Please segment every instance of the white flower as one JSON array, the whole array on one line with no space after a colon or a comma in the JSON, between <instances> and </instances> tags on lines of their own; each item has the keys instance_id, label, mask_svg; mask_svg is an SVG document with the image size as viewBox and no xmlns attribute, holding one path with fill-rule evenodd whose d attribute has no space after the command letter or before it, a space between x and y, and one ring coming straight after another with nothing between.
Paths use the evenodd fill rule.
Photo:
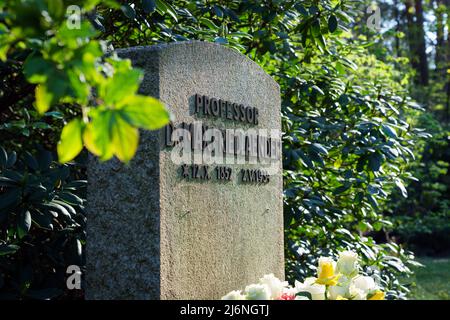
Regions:
<instances>
[{"instance_id":1,"label":"white flower","mask_svg":"<svg viewBox=\"0 0 450 320\"><path fill-rule=\"evenodd\" d=\"M294 300L309 300L309 298L304 296L296 296Z\"/></svg>"},{"instance_id":2,"label":"white flower","mask_svg":"<svg viewBox=\"0 0 450 320\"><path fill-rule=\"evenodd\" d=\"M337 262L337 268L338 272L348 276L351 276L356 274L358 270L359 266L358 261L358 254L352 251L344 251L339 254L339 258Z\"/></svg>"},{"instance_id":3,"label":"white flower","mask_svg":"<svg viewBox=\"0 0 450 320\"><path fill-rule=\"evenodd\" d=\"M352 280L345 276L343 276L339 278L339 281L337 285L328 287L328 294L327 296L329 300L336 300L338 296L340 296L344 298L350 298L349 289Z\"/></svg>"},{"instance_id":4,"label":"white flower","mask_svg":"<svg viewBox=\"0 0 450 320\"><path fill-rule=\"evenodd\" d=\"M366 300L367 298L367 293L363 290L357 287L352 283L349 288L349 296L350 296L352 300Z\"/></svg>"},{"instance_id":5,"label":"white flower","mask_svg":"<svg viewBox=\"0 0 450 320\"><path fill-rule=\"evenodd\" d=\"M299 282L300 281L295 281L295 290L296 288L298 294L298 292L309 292L311 295L312 300L325 300L325 294L326 286L315 283L317 279L314 277L307 277L303 283Z\"/></svg>"},{"instance_id":6,"label":"white flower","mask_svg":"<svg viewBox=\"0 0 450 320\"><path fill-rule=\"evenodd\" d=\"M349 290L348 286L342 286L336 285L338 286L330 286L328 289L328 299L331 300L336 300L338 296L344 297L348 296L348 292Z\"/></svg>"},{"instance_id":7,"label":"white flower","mask_svg":"<svg viewBox=\"0 0 450 320\"><path fill-rule=\"evenodd\" d=\"M372 277L359 275L360 276L354 277L352 281L355 287L364 291L367 293L370 291L375 290L377 287L373 278Z\"/></svg>"},{"instance_id":8,"label":"white flower","mask_svg":"<svg viewBox=\"0 0 450 320\"><path fill-rule=\"evenodd\" d=\"M286 281L282 281L280 280L272 274L268 274L259 280L259 284L266 284L269 289L270 294L270 298L275 300L280 298L283 293L283 289L288 286L288 282Z\"/></svg>"},{"instance_id":9,"label":"white flower","mask_svg":"<svg viewBox=\"0 0 450 320\"><path fill-rule=\"evenodd\" d=\"M336 300L338 296L344 297L345 298L349 298L349 288L351 281L347 277L343 276L339 279L339 283L335 286L330 286L328 289L328 298L331 300Z\"/></svg>"},{"instance_id":10,"label":"white flower","mask_svg":"<svg viewBox=\"0 0 450 320\"><path fill-rule=\"evenodd\" d=\"M368 276L363 276L359 275L352 279L352 281L349 289L349 293L352 298L352 299L359 300L366 300L367 298L367 294L372 291L377 289L377 285L375 283L374 279Z\"/></svg>"},{"instance_id":11,"label":"white flower","mask_svg":"<svg viewBox=\"0 0 450 320\"><path fill-rule=\"evenodd\" d=\"M251 284L246 287L245 290L246 299L249 300L269 300L270 298L270 290L267 285L263 284Z\"/></svg>"},{"instance_id":12,"label":"white flower","mask_svg":"<svg viewBox=\"0 0 450 320\"><path fill-rule=\"evenodd\" d=\"M221 298L221 300L245 300L245 296L243 295L242 294L240 290L236 290L229 292L229 293Z\"/></svg>"}]
</instances>

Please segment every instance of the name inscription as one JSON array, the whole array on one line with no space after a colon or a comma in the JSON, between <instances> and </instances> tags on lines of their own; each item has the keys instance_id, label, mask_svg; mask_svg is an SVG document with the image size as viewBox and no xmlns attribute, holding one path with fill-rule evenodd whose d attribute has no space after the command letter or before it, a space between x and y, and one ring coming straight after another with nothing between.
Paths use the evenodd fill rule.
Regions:
<instances>
[{"instance_id":1,"label":"name inscription","mask_svg":"<svg viewBox=\"0 0 450 320\"><path fill-rule=\"evenodd\" d=\"M195 113L229 120L233 120L251 124L258 125L258 120L259 114L257 108L231 102L227 101L221 99L211 98L205 95L195 94L195 103L194 107Z\"/></svg>"},{"instance_id":2,"label":"name inscription","mask_svg":"<svg viewBox=\"0 0 450 320\"><path fill-rule=\"evenodd\" d=\"M223 181L231 181L235 175L241 183L258 184L264 184L270 182L270 174L265 169L242 169L235 172L232 167L219 165L215 167L209 167L211 159L215 160L211 163L222 164L231 164L230 160L241 159L231 163L246 164L257 164L277 162L281 156L281 141L277 131L273 129L270 137L267 129L220 129L207 126L200 121L195 121L191 123L182 122L176 125L171 123L165 127L164 142L165 147L174 147L173 154L180 154L180 145L184 157L180 169L181 179L191 181L208 181L212 180ZM248 124L255 126L259 124L259 113L257 108L236 103L222 99L212 98L205 95L195 94L194 99L194 114L206 117L218 118ZM197 156L201 153L200 162ZM194 154L194 161L191 160Z\"/></svg>"}]
</instances>

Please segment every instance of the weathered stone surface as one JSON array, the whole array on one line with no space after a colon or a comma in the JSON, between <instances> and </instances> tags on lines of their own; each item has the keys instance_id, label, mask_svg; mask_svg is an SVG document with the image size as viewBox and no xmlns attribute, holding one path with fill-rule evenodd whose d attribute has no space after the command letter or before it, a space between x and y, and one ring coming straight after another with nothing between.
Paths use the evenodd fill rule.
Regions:
<instances>
[{"instance_id":1,"label":"weathered stone surface","mask_svg":"<svg viewBox=\"0 0 450 320\"><path fill-rule=\"evenodd\" d=\"M86 298L94 299L217 299L229 291L255 281L266 273L273 273L281 279L284 275L282 201L282 177L280 172L272 177L268 184L250 185L240 183L235 174L242 168L257 168L258 165L233 165L233 179L227 182L213 181L199 182L181 180L179 167L170 160L170 150L162 148L160 132L142 132L139 150L129 165L121 165L117 160L101 163L91 157L88 169L87 285ZM141 93L160 98L172 112L176 123L199 120L193 113L193 95L198 93L259 108L259 123L255 128L280 129L280 98L278 85L256 64L241 54L219 45L202 42L183 42L158 46L121 49L119 54L132 60L134 65L145 70L145 78L141 87ZM219 119L201 119L208 124L220 128L251 128L252 126ZM277 165L281 170L281 159Z\"/></svg>"}]
</instances>

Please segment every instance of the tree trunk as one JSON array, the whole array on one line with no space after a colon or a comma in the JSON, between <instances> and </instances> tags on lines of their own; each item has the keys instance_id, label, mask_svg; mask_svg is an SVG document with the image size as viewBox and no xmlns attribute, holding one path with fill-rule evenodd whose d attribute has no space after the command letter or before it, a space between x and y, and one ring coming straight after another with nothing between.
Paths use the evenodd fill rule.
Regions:
<instances>
[{"instance_id":1,"label":"tree trunk","mask_svg":"<svg viewBox=\"0 0 450 320\"><path fill-rule=\"evenodd\" d=\"M450 75L448 70L450 70L450 0L443 0L443 2L445 6L445 10L447 15L447 19L446 23L447 27L447 37L446 44L443 51L444 53L444 73L447 80L447 88L446 115L446 119L447 123L450 123Z\"/></svg>"},{"instance_id":2,"label":"tree trunk","mask_svg":"<svg viewBox=\"0 0 450 320\"><path fill-rule=\"evenodd\" d=\"M406 15L408 30L408 40L410 51L412 67L417 71L417 82L424 86L428 85L429 81L428 59L426 53L426 46L424 26L424 18L422 0L405 0Z\"/></svg>"},{"instance_id":3,"label":"tree trunk","mask_svg":"<svg viewBox=\"0 0 450 320\"><path fill-rule=\"evenodd\" d=\"M419 58L419 65L420 83L425 86L429 84L429 77L428 60L426 52L426 44L424 26L424 16L423 9L422 0L415 0L415 7L416 11L418 44L417 51Z\"/></svg>"},{"instance_id":4,"label":"tree trunk","mask_svg":"<svg viewBox=\"0 0 450 320\"><path fill-rule=\"evenodd\" d=\"M444 21L445 5L443 0L435 0L436 8L435 6L436 26L436 37L435 56L435 60L436 70L438 70L438 74L442 74L441 70L444 66L445 68L446 58L445 38L444 33L444 25L445 27Z\"/></svg>"},{"instance_id":5,"label":"tree trunk","mask_svg":"<svg viewBox=\"0 0 450 320\"><path fill-rule=\"evenodd\" d=\"M408 44L410 52L409 56L411 65L414 70L418 70L418 60L416 54L416 41L415 32L416 34L415 28L416 30L413 11L414 13L413 4L413 0L405 0L405 13L407 21L407 36Z\"/></svg>"},{"instance_id":6,"label":"tree trunk","mask_svg":"<svg viewBox=\"0 0 450 320\"><path fill-rule=\"evenodd\" d=\"M396 22L396 31L397 33L401 31L401 24L399 9L399 2L398 0L394 0L394 8L393 6L394 14L394 18ZM395 46L396 56L398 57L401 55L400 50L400 38L396 36L395 39Z\"/></svg>"}]
</instances>

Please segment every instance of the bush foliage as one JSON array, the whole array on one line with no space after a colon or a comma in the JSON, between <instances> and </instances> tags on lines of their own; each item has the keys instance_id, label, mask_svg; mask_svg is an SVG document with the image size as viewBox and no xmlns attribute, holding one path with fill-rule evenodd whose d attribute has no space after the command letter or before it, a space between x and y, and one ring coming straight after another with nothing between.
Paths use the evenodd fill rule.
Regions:
<instances>
[{"instance_id":1,"label":"bush foliage","mask_svg":"<svg viewBox=\"0 0 450 320\"><path fill-rule=\"evenodd\" d=\"M26 118L23 114L32 113L32 104L43 117L39 120L53 138L46 141L47 149L58 152L60 161L65 162L74 158L84 146L104 160L114 155L125 162L131 158L137 145L137 128L155 129L167 121L167 115L157 101L135 94L142 74L131 67L129 63L114 56L104 57L108 46L114 48L194 39L214 42L237 50L256 62L280 84L282 96L283 153L285 198L284 205L286 232L286 269L288 280L301 279L314 274L319 256L335 256L344 249L352 249L359 253L367 267L364 272L377 277L388 298L404 298L408 290L398 279L398 274L409 274L414 256L396 243L376 243L369 232L390 229L391 223L381 214L395 189L406 198L408 184L413 178L408 170L408 162L414 157L413 146L423 133L413 127L408 119L420 109L408 96L408 77L394 69L401 61L382 62L369 53L370 42L351 31L358 2L345 0L197 1L173 0L98 1L94 0L78 1L83 9L82 29L75 31L67 29L61 9L67 4L63 0L22 1L14 0L14 5L0 5L3 9L0 22L0 56L3 60L1 72L7 75L1 99L8 95L19 96L5 107L7 115L1 132L15 138L14 130L22 131L30 127L36 130L36 140L42 143L45 128L35 127L37 114ZM19 246L5 255L9 259L18 259L27 247L20 228L12 228L24 210L33 217L34 205L20 197L6 212L7 219L3 220L2 246ZM62 214L50 219L65 219L52 230L45 231L48 238L54 240L58 233L64 233L70 242L83 245L82 224ZM48 194L40 200L46 208L57 199L63 207L77 205L71 218L83 217L82 204L59 199L59 193L65 190L63 184L46 190ZM40 224L36 222L27 231L28 243L36 243L34 248L43 254L47 250L39 245ZM1 290L9 291L21 276L7 269L1 264L0 271L7 280ZM152 105L144 114L149 121L141 122L143 117L130 117L144 99ZM37 278L30 278L29 287L37 290L53 287ZM26 262L31 270L38 270L43 262L43 257ZM73 177L77 167L54 165L54 170L72 168L64 180ZM29 83L25 88L15 87L15 77L25 78ZM12 145L8 150L20 150L28 141ZM10 193L10 186L1 186L1 197ZM20 173L31 169L20 166L8 169ZM38 172L37 181L47 180L45 172ZM66 122L57 148L55 143L61 131L62 121ZM33 17L31 29L27 16Z\"/></svg>"}]
</instances>

